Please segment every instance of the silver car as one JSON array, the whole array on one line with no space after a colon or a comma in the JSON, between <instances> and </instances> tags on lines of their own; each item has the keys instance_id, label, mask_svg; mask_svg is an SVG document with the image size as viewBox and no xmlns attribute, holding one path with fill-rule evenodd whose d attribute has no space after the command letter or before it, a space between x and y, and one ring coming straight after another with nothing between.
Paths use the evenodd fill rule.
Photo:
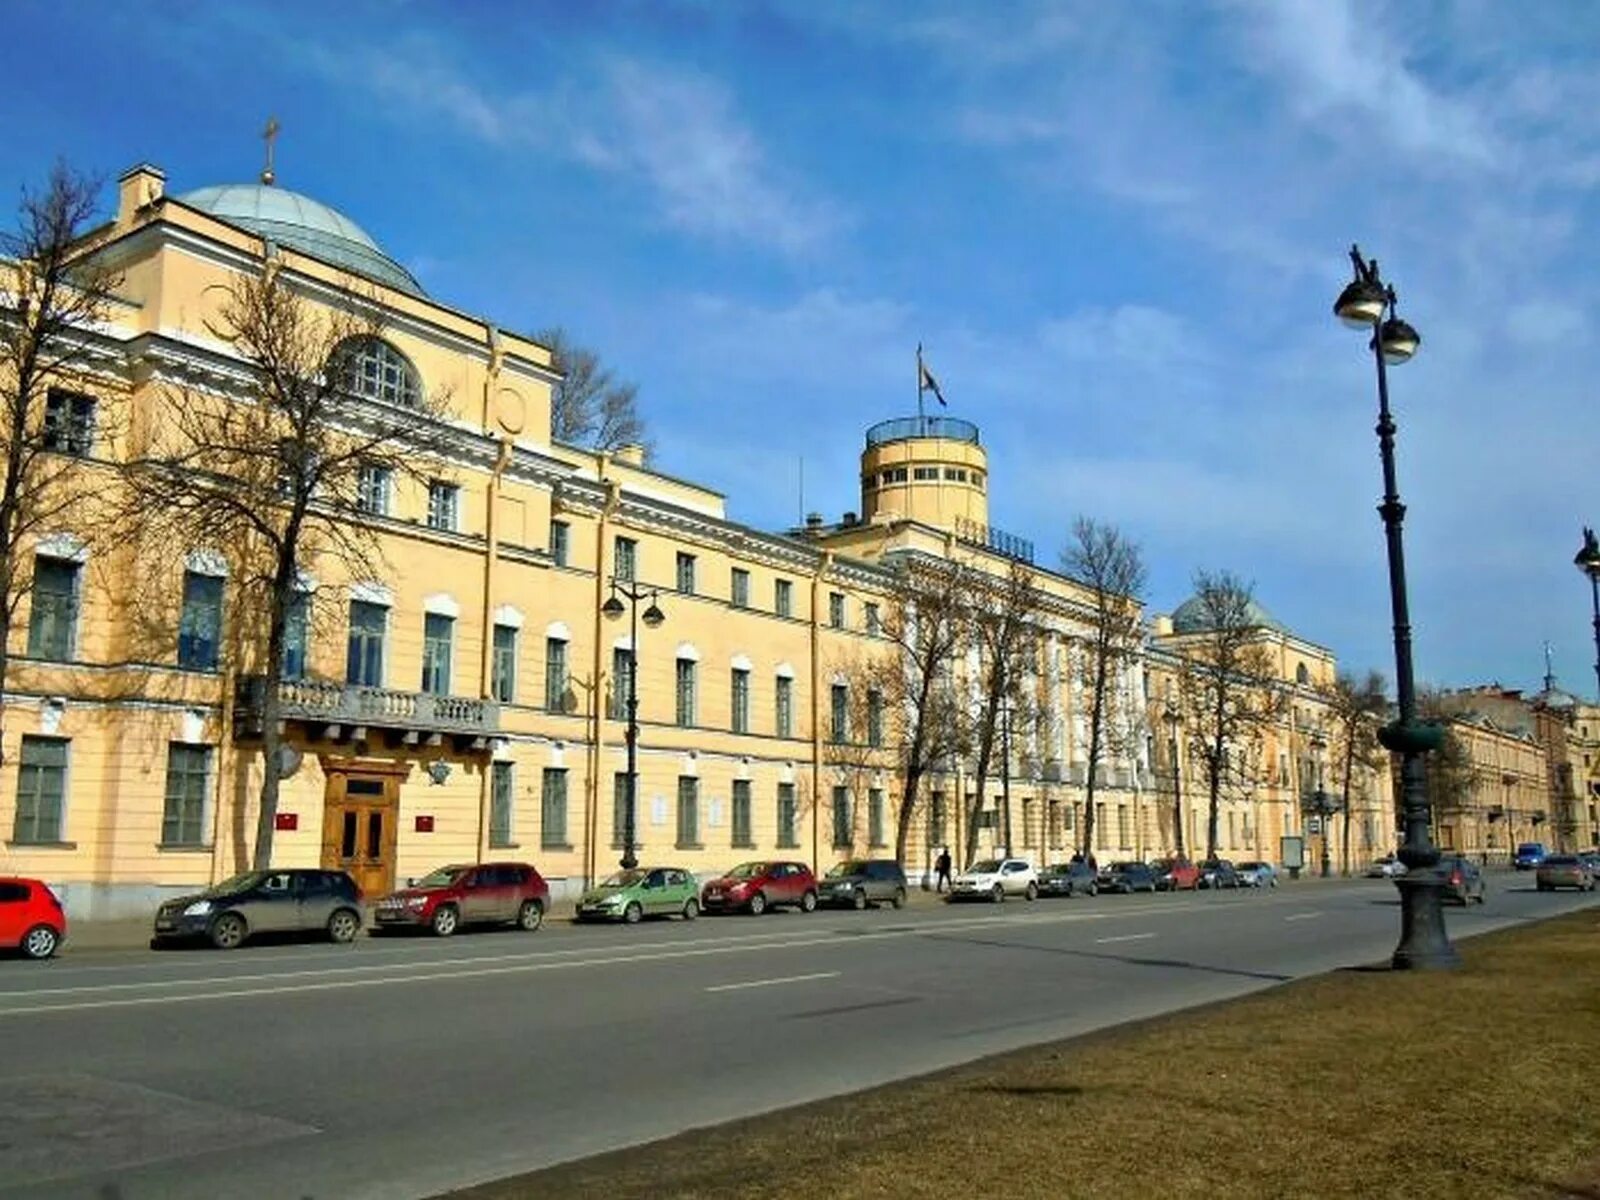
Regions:
<instances>
[{"instance_id":1,"label":"silver car","mask_svg":"<svg viewBox=\"0 0 1600 1200\"><path fill-rule=\"evenodd\" d=\"M274 933L320 932L336 943L351 943L366 924L362 896L353 879L343 871L312 869L248 871L199 893L163 902L155 915L152 947L184 940L206 940L219 949L235 949L255 934Z\"/></svg>"},{"instance_id":2,"label":"silver car","mask_svg":"<svg viewBox=\"0 0 1600 1200\"><path fill-rule=\"evenodd\" d=\"M1247 861L1236 864L1236 869L1241 885L1258 888L1276 888L1278 881L1278 873L1272 863L1263 861Z\"/></svg>"}]
</instances>

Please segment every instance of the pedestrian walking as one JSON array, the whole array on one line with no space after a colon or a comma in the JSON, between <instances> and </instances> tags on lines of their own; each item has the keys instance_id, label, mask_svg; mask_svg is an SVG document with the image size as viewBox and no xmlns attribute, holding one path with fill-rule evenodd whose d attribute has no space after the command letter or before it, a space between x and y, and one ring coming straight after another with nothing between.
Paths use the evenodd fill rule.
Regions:
<instances>
[{"instance_id":1,"label":"pedestrian walking","mask_svg":"<svg viewBox=\"0 0 1600 1200\"><path fill-rule=\"evenodd\" d=\"M943 847L936 860L936 892L943 892L951 883L951 858L948 847Z\"/></svg>"}]
</instances>

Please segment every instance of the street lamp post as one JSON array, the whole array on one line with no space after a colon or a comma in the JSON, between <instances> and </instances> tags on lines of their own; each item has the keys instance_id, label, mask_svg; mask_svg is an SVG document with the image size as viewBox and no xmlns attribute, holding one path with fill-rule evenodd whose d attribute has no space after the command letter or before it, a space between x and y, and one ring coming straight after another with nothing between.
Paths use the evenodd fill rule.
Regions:
<instances>
[{"instance_id":1,"label":"street lamp post","mask_svg":"<svg viewBox=\"0 0 1600 1200\"><path fill-rule=\"evenodd\" d=\"M1315 775L1311 809L1319 818L1320 848L1320 875L1324 878L1331 878L1330 833L1331 816L1338 808L1338 804L1334 797L1324 789L1324 754L1327 744L1326 738L1320 730L1313 733L1310 739Z\"/></svg>"},{"instance_id":2,"label":"street lamp post","mask_svg":"<svg viewBox=\"0 0 1600 1200\"><path fill-rule=\"evenodd\" d=\"M637 645L640 601L648 597L650 603L642 618L649 629L659 627L666 618L656 603L658 592L614 577L611 584L611 593L601 610L608 619L619 619L627 610L630 619L628 690L626 700L627 727L626 732L626 759L627 789L623 836L623 855L618 864L626 871L638 866L636 852L638 703L637 690L638 660ZM625 606L622 601L624 597L629 603Z\"/></svg>"},{"instance_id":3,"label":"street lamp post","mask_svg":"<svg viewBox=\"0 0 1600 1200\"><path fill-rule=\"evenodd\" d=\"M1011 706L1009 701L1002 701L1000 711L1002 723L1002 803L1004 812L1003 825L1006 858L1013 855L1010 788L1010 748Z\"/></svg>"},{"instance_id":4,"label":"street lamp post","mask_svg":"<svg viewBox=\"0 0 1600 1200\"><path fill-rule=\"evenodd\" d=\"M1441 744L1439 727L1417 720L1402 531L1405 508L1398 495L1394 449L1396 426L1389 407L1386 365L1402 363L1413 357L1421 341L1416 331L1396 314L1396 292L1382 281L1376 260L1365 260L1355 245L1349 251L1355 275L1334 303L1335 314L1346 323L1369 332L1376 367L1379 407L1377 427L1384 486L1383 500L1378 509L1385 528L1396 666L1398 718L1379 731L1380 743L1401 756L1401 798L1406 840L1398 855L1408 872L1395 880L1402 897L1402 933L1391 962L1396 969L1450 968L1460 961L1446 934L1442 908L1443 878L1438 868L1439 854L1431 839L1425 756Z\"/></svg>"},{"instance_id":5,"label":"street lamp post","mask_svg":"<svg viewBox=\"0 0 1600 1200\"><path fill-rule=\"evenodd\" d=\"M1163 716L1169 730L1169 743L1174 787L1173 798L1173 822L1176 856L1182 859L1185 855L1178 732L1181 718L1176 705L1169 700Z\"/></svg>"},{"instance_id":6,"label":"street lamp post","mask_svg":"<svg viewBox=\"0 0 1600 1200\"><path fill-rule=\"evenodd\" d=\"M1580 571L1589 578L1591 585L1594 636L1596 645L1596 659L1595 666L1597 687L1600 687L1600 544L1593 529L1586 526L1583 530L1583 544L1573 561Z\"/></svg>"}]
</instances>

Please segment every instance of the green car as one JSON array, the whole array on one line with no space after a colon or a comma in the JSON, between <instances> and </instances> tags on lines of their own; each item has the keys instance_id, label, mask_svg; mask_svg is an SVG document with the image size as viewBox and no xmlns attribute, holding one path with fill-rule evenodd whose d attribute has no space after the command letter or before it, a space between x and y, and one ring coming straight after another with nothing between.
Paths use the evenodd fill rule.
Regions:
<instances>
[{"instance_id":1,"label":"green car","mask_svg":"<svg viewBox=\"0 0 1600 1200\"><path fill-rule=\"evenodd\" d=\"M578 903L576 914L578 920L618 920L633 924L648 916L680 915L687 920L693 920L699 913L697 882L693 874L686 869L673 867L652 867L619 871L585 893Z\"/></svg>"}]
</instances>

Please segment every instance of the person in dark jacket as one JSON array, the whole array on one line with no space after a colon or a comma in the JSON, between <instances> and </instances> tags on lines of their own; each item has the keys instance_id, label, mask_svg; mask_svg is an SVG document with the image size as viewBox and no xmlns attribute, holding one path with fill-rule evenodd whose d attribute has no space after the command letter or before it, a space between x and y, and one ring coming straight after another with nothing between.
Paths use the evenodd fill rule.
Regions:
<instances>
[{"instance_id":1,"label":"person in dark jacket","mask_svg":"<svg viewBox=\"0 0 1600 1200\"><path fill-rule=\"evenodd\" d=\"M951 882L951 867L952 861L947 846L941 850L936 860L936 892L944 892Z\"/></svg>"}]
</instances>

